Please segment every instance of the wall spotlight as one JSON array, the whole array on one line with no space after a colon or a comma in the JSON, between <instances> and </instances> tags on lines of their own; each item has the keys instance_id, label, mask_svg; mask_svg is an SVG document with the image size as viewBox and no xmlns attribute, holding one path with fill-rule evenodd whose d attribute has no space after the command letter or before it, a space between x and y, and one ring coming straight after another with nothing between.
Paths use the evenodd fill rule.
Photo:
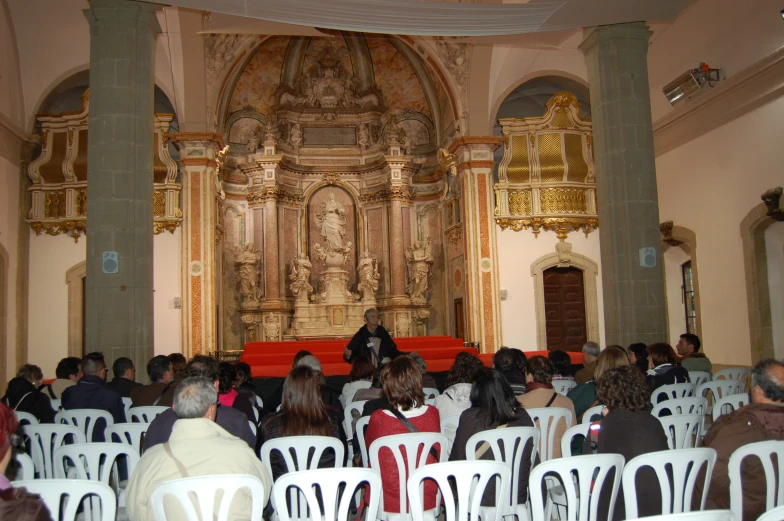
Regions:
<instances>
[{"instance_id":1,"label":"wall spotlight","mask_svg":"<svg viewBox=\"0 0 784 521\"><path fill-rule=\"evenodd\" d=\"M706 83L712 87L714 82L720 81L720 69L714 69L702 62L698 68L690 70L683 74L663 88L663 92L671 104L674 105L690 97L700 91Z\"/></svg>"}]
</instances>

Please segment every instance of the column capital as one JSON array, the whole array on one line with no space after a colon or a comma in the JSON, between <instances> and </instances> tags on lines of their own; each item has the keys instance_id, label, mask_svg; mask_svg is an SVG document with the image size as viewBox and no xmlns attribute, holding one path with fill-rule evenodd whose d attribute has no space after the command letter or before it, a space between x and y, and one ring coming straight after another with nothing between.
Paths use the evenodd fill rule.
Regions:
<instances>
[{"instance_id":1,"label":"column capital","mask_svg":"<svg viewBox=\"0 0 784 521\"><path fill-rule=\"evenodd\" d=\"M652 33L644 21L631 23L608 25L588 28L584 29L584 37L583 42L577 47L584 53L586 53L599 44L606 41L620 39L641 41L647 43Z\"/></svg>"},{"instance_id":2,"label":"column capital","mask_svg":"<svg viewBox=\"0 0 784 521\"><path fill-rule=\"evenodd\" d=\"M89 8L83 10L90 26L93 27L110 24L119 20L142 21L150 26L154 33L161 33L162 29L157 19L156 12L162 9L162 5L145 2L139 2L128 0L89 0ZM98 17L95 12L101 12ZM142 17L147 17L144 21Z\"/></svg>"},{"instance_id":3,"label":"column capital","mask_svg":"<svg viewBox=\"0 0 784 521\"><path fill-rule=\"evenodd\" d=\"M180 150L186 150L204 147L206 153L189 155L189 157L213 157L226 146L226 144L221 134L212 132L175 132L168 134L169 140Z\"/></svg>"},{"instance_id":4,"label":"column capital","mask_svg":"<svg viewBox=\"0 0 784 521\"><path fill-rule=\"evenodd\" d=\"M459 155L464 152L468 151L483 150L488 150L492 153L500 146L503 144L503 136L462 136L455 139L449 146L448 150L451 154L455 154Z\"/></svg>"}]
</instances>

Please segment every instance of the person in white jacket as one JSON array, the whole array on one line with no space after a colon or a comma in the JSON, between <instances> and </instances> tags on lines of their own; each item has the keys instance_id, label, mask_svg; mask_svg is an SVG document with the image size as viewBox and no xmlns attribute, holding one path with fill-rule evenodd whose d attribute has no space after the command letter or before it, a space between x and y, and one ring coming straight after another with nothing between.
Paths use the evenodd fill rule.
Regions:
<instances>
[{"instance_id":1,"label":"person in white jacket","mask_svg":"<svg viewBox=\"0 0 784 521\"><path fill-rule=\"evenodd\" d=\"M375 370L375 368L371 360L365 356L359 356L353 361L351 371L349 375L349 382L344 385L339 400L344 410L352 401L354 395L358 390L370 388Z\"/></svg>"},{"instance_id":2,"label":"person in white jacket","mask_svg":"<svg viewBox=\"0 0 784 521\"><path fill-rule=\"evenodd\" d=\"M446 378L447 389L439 396L435 400L434 406L438 409L441 420L441 432L448 438L449 444L448 449L451 453L460 414L471 406L470 394L474 376L479 370L483 368L483 364L479 358L467 352L463 352L458 354Z\"/></svg>"}]
</instances>

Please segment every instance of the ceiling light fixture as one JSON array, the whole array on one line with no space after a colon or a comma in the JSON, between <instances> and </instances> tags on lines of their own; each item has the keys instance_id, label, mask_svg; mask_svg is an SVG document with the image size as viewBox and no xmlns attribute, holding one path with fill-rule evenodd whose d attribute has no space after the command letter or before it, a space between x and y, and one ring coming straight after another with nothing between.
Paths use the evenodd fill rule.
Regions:
<instances>
[{"instance_id":1,"label":"ceiling light fixture","mask_svg":"<svg viewBox=\"0 0 784 521\"><path fill-rule=\"evenodd\" d=\"M721 70L712 68L707 63L701 63L698 68L690 70L683 74L663 88L663 92L672 106L692 96L701 90L706 83L712 87L714 82L720 81L720 74Z\"/></svg>"}]
</instances>

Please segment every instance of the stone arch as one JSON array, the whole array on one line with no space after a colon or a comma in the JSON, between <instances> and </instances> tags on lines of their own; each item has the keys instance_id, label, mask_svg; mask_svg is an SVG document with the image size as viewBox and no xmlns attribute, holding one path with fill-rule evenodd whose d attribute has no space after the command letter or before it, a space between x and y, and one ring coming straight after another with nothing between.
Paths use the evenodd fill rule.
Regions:
<instances>
[{"instance_id":1,"label":"stone arch","mask_svg":"<svg viewBox=\"0 0 784 521\"><path fill-rule=\"evenodd\" d=\"M572 267L580 269L584 275L584 289L586 320L586 334L588 341L593 341L601 344L599 325L598 291L597 287L598 265L595 261L585 256L571 252L571 245L567 243L559 243L556 247L556 252L542 256L531 264L531 275L534 279L535 305L537 329L537 349L543 351L547 350L544 292L544 271L553 267Z\"/></svg>"},{"instance_id":2,"label":"stone arch","mask_svg":"<svg viewBox=\"0 0 784 521\"><path fill-rule=\"evenodd\" d=\"M774 357L773 331L772 325L771 306L768 282L768 270L765 239L765 230L777 221L767 215L767 209L764 203L760 203L752 209L740 223L740 230L744 260L745 282L749 320L751 359L753 364L763 359Z\"/></svg>"},{"instance_id":3,"label":"stone arch","mask_svg":"<svg viewBox=\"0 0 784 521\"><path fill-rule=\"evenodd\" d=\"M83 280L86 276L86 270L87 264L85 260L76 264L67 270L65 280L68 290L68 307L67 311L68 321L68 356L72 356L82 358L83 354L84 340L83 334L84 308L84 298L82 286Z\"/></svg>"},{"instance_id":4,"label":"stone arch","mask_svg":"<svg viewBox=\"0 0 784 521\"><path fill-rule=\"evenodd\" d=\"M8 326L8 308L7 303L9 296L8 283L9 255L4 246L0 243L0 361L3 365L0 369L0 376L3 382L7 382L12 375L12 369L8 363L8 348L7 344Z\"/></svg>"},{"instance_id":5,"label":"stone arch","mask_svg":"<svg viewBox=\"0 0 784 521\"><path fill-rule=\"evenodd\" d=\"M679 247L690 255L693 276L695 313L697 317L697 334L702 340L702 322L699 286L699 271L697 243L696 233L685 227L675 225L672 229L672 238L682 243L674 247ZM662 243L662 255L672 246L667 243ZM672 338L671 330L668 338Z\"/></svg>"}]
</instances>

